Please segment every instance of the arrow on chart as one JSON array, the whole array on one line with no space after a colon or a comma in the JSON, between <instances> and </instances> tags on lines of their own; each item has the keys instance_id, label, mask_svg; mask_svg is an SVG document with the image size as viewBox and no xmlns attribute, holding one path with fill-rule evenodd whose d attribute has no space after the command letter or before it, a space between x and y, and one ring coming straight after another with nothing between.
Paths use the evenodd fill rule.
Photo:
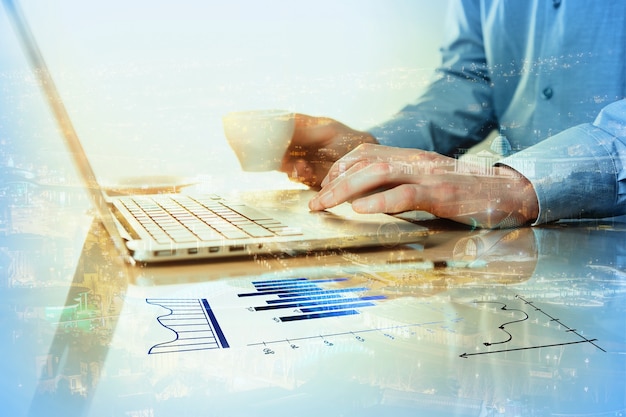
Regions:
<instances>
[{"instance_id":1,"label":"arrow on chart","mask_svg":"<svg viewBox=\"0 0 626 417\"><path fill-rule=\"evenodd\" d=\"M592 342L598 339L588 339L584 340L569 342L545 345L526 347L499 350L484 352L468 353L464 353L458 356L462 358L467 358L471 356L483 355L490 354L515 351L536 349L540 348L553 347Z\"/></svg>"}]
</instances>

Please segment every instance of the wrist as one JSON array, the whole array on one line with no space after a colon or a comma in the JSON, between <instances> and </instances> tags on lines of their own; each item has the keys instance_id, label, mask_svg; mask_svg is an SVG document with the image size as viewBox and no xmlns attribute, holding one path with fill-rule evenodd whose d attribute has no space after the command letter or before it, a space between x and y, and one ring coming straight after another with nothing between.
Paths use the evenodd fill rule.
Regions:
<instances>
[{"instance_id":1,"label":"wrist","mask_svg":"<svg viewBox=\"0 0 626 417\"><path fill-rule=\"evenodd\" d=\"M498 175L504 177L505 181L502 188L505 192L500 196L501 210L510 214L509 218L517 218L520 225L533 223L537 220L539 213L539 206L536 193L532 184L528 179L512 168L505 166L499 166L497 169Z\"/></svg>"},{"instance_id":2,"label":"wrist","mask_svg":"<svg viewBox=\"0 0 626 417\"><path fill-rule=\"evenodd\" d=\"M368 132L362 132L362 143L375 144L379 144L379 142L373 135Z\"/></svg>"}]
</instances>

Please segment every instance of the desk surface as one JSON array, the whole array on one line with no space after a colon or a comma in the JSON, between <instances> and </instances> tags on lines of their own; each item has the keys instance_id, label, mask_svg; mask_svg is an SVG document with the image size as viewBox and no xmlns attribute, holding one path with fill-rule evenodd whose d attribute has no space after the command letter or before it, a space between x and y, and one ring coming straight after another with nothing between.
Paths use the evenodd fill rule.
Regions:
<instances>
[{"instance_id":1,"label":"desk surface","mask_svg":"<svg viewBox=\"0 0 626 417\"><path fill-rule=\"evenodd\" d=\"M626 411L626 228L623 224L575 223L501 231L469 230L430 220L431 235L423 244L368 251L342 251L297 257L272 256L204 264L133 268L118 264L104 232L95 224L85 228L87 236L12 234L2 241L2 270L7 280L2 292L2 407L10 416L367 416L371 415L512 416L621 415Z\"/></svg>"}]
</instances>

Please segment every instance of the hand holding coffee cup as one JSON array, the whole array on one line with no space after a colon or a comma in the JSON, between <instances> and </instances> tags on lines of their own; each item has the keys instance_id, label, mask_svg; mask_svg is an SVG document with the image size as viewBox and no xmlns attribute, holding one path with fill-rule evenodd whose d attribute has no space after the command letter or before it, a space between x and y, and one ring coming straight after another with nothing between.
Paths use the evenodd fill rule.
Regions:
<instances>
[{"instance_id":1,"label":"hand holding coffee cup","mask_svg":"<svg viewBox=\"0 0 626 417\"><path fill-rule=\"evenodd\" d=\"M283 157L288 148L295 129L295 113L283 110L254 110L248 111L230 112L222 118L224 132L227 140L237 157L243 171L268 171L280 169Z\"/></svg>"}]
</instances>

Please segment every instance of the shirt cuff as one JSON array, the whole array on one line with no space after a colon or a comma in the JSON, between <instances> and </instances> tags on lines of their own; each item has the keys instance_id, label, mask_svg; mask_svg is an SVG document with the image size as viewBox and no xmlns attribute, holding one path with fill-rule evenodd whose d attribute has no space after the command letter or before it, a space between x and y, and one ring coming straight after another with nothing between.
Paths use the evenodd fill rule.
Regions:
<instances>
[{"instance_id":1,"label":"shirt cuff","mask_svg":"<svg viewBox=\"0 0 626 417\"><path fill-rule=\"evenodd\" d=\"M531 147L503 159L498 163L513 168L529 180L533 186L539 203L539 214L535 224L570 218L598 218L622 214L617 204L618 185L617 174L621 168L618 156L620 152L614 149L616 142L614 136L591 124L583 124L566 130Z\"/></svg>"}]
</instances>

